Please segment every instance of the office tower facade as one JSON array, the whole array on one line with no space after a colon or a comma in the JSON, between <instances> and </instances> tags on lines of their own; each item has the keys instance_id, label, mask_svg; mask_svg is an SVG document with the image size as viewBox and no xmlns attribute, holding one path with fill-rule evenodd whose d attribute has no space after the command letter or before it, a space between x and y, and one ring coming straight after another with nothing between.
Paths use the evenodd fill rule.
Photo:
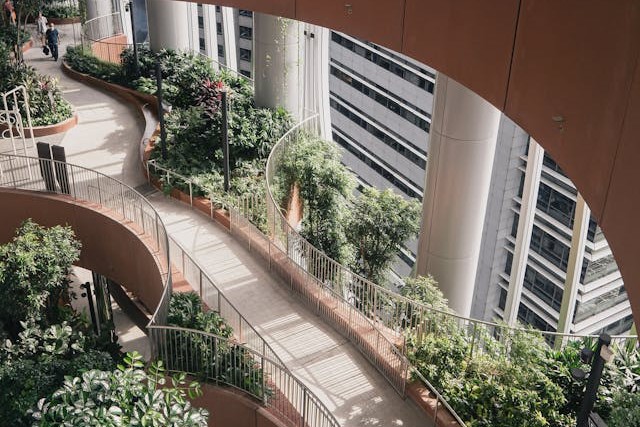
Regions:
<instances>
[{"instance_id":1,"label":"office tower facade","mask_svg":"<svg viewBox=\"0 0 640 427\"><path fill-rule=\"evenodd\" d=\"M581 334L592 334L605 331L611 334L621 334L630 330L632 323L631 311L621 276L604 235L574 186L550 155L542 150L526 133L507 118L503 116L492 181L492 194L487 212L483 245L483 254L477 278L476 299L473 312L474 316L492 320L498 319L508 321L512 318L523 324L530 324L541 330ZM509 307L510 300L515 301L515 306Z\"/></svg>"}]
</instances>

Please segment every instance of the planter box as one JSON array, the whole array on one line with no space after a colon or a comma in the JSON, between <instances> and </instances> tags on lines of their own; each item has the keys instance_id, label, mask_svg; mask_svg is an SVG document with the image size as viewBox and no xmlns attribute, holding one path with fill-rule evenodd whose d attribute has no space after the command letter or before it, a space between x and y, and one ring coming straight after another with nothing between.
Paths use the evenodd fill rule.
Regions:
<instances>
[{"instance_id":1,"label":"planter box","mask_svg":"<svg viewBox=\"0 0 640 427\"><path fill-rule=\"evenodd\" d=\"M52 135L65 132L72 128L76 126L78 122L78 118L76 113L74 112L71 118L59 123L51 125L43 126L35 126L32 128L25 127L25 138L31 138L32 131L34 137L39 137ZM0 126L0 133L9 128L5 123ZM16 132L15 128L13 132Z\"/></svg>"},{"instance_id":2,"label":"planter box","mask_svg":"<svg viewBox=\"0 0 640 427\"><path fill-rule=\"evenodd\" d=\"M51 17L50 19L48 16L48 22L57 25L65 25L78 23L82 22L79 16L74 16L76 17L60 18L55 18Z\"/></svg>"}]
</instances>

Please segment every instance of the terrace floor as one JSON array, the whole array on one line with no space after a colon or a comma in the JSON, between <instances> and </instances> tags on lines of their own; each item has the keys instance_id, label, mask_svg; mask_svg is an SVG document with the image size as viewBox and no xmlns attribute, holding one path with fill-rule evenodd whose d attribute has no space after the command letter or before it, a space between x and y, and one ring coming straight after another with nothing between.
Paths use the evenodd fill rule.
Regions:
<instances>
[{"instance_id":1,"label":"terrace floor","mask_svg":"<svg viewBox=\"0 0 640 427\"><path fill-rule=\"evenodd\" d=\"M184 247L218 285L226 296L267 341L290 370L318 396L344 426L428 426L433 425L412 401L402 399L379 373L359 352L355 347L292 296L277 276L273 275L221 226L187 206L149 188L144 177L139 152L139 145L145 125L134 106L125 104L118 98L75 81L62 74L60 63L44 56L37 46L25 53L26 60L43 73L58 76L65 98L73 104L79 119L78 125L66 133L36 139L65 147L68 162L94 169L118 179L146 194L160 214L169 234ZM59 26L62 35L61 56L65 49L65 44L74 42L72 26ZM127 343L141 344L142 330L122 344L128 350ZM11 144L0 139L0 152L11 152ZM124 331L136 327L124 325ZM29 155L35 155L35 150L29 150Z\"/></svg>"}]
</instances>

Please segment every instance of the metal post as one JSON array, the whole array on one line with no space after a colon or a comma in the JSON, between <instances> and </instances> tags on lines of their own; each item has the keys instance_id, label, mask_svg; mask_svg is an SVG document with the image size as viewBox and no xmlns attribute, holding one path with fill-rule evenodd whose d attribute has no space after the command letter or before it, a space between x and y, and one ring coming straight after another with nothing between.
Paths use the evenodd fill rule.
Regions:
<instances>
[{"instance_id":1,"label":"metal post","mask_svg":"<svg viewBox=\"0 0 640 427\"><path fill-rule=\"evenodd\" d=\"M89 310L91 319L93 324L93 328L96 334L100 333L99 332L97 320L92 295L90 282L83 283L80 287L86 289L86 295L88 302Z\"/></svg>"},{"instance_id":2,"label":"metal post","mask_svg":"<svg viewBox=\"0 0 640 427\"><path fill-rule=\"evenodd\" d=\"M605 360L602 356L601 351L611 343L611 337L607 334L601 334L599 337L595 353L593 355L592 365L587 384L584 397L577 420L577 427L588 427L589 423L589 417L597 398L597 392L600 382L605 362Z\"/></svg>"},{"instance_id":3,"label":"metal post","mask_svg":"<svg viewBox=\"0 0 640 427\"><path fill-rule=\"evenodd\" d=\"M228 127L228 107L227 96L228 94L226 88L221 91L222 124L222 134L223 156L224 182L224 191L227 192L229 191L229 182L230 178L229 161L229 150Z\"/></svg>"},{"instance_id":4,"label":"metal post","mask_svg":"<svg viewBox=\"0 0 640 427\"><path fill-rule=\"evenodd\" d=\"M138 50L136 36L134 18L134 6L133 1L129 1L126 6L128 7L130 14L131 23L132 37L133 49L134 55L135 75L138 76L140 75Z\"/></svg>"},{"instance_id":5,"label":"metal post","mask_svg":"<svg viewBox=\"0 0 640 427\"><path fill-rule=\"evenodd\" d=\"M164 120L163 98L162 83L162 75L161 62L159 58L157 58L156 63L156 70L155 68L156 76L157 90L156 94L158 106L158 115L160 127L161 135L161 147L162 159L165 160L167 159L167 149L166 132Z\"/></svg>"}]
</instances>

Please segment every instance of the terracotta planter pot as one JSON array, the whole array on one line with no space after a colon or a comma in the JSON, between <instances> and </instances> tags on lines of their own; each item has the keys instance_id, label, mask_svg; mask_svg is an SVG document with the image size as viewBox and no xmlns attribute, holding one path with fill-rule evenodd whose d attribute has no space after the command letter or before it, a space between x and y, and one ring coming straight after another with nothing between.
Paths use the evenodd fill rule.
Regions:
<instances>
[{"instance_id":1,"label":"terracotta planter pot","mask_svg":"<svg viewBox=\"0 0 640 427\"><path fill-rule=\"evenodd\" d=\"M31 131L34 137L39 137L52 135L65 132L72 128L76 126L78 122L78 118L76 113L74 112L72 117L62 122L56 124L44 126L35 126L31 129L25 128L25 138L31 138ZM8 128L6 124L2 124L4 125L0 125L0 132L2 132Z\"/></svg>"},{"instance_id":2,"label":"terracotta planter pot","mask_svg":"<svg viewBox=\"0 0 640 427\"><path fill-rule=\"evenodd\" d=\"M80 18L81 17L77 16L76 17L62 18L48 18L48 22L57 25L65 25L77 23L81 22Z\"/></svg>"}]
</instances>

